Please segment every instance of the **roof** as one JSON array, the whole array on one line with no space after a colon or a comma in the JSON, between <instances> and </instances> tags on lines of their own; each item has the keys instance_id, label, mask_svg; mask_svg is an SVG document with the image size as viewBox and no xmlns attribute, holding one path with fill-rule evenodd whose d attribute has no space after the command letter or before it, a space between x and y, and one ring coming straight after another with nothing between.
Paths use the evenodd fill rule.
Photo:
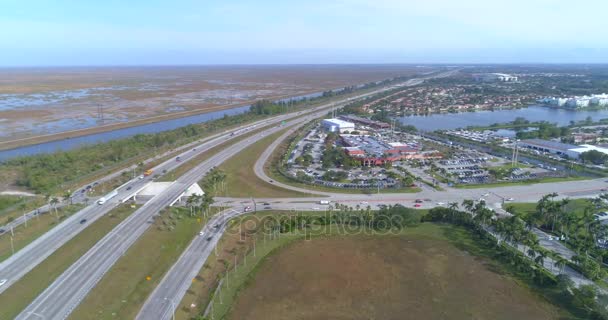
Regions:
<instances>
[{"instance_id":1,"label":"roof","mask_svg":"<svg viewBox=\"0 0 608 320\"><path fill-rule=\"evenodd\" d=\"M564 152L571 149L578 148L578 146L559 142L550 140L536 139L528 139L526 140L522 140L521 143L532 145L549 149L553 149L557 150L564 151Z\"/></svg>"},{"instance_id":2,"label":"roof","mask_svg":"<svg viewBox=\"0 0 608 320\"><path fill-rule=\"evenodd\" d=\"M345 121L340 119L332 118L330 119L324 119L323 122L331 123L337 125L338 125L341 127L354 127L354 123Z\"/></svg>"},{"instance_id":3,"label":"roof","mask_svg":"<svg viewBox=\"0 0 608 320\"><path fill-rule=\"evenodd\" d=\"M580 146L575 148L569 149L569 151L580 153L582 153L593 150L601 152L605 154L608 154L608 149L592 145L591 145L584 144Z\"/></svg>"}]
</instances>

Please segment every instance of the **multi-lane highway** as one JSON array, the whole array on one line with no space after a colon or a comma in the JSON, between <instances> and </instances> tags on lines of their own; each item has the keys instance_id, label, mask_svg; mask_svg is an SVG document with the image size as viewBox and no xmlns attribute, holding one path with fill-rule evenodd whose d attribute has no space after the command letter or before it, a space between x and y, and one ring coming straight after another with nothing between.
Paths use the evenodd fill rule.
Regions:
<instances>
[{"instance_id":1,"label":"multi-lane highway","mask_svg":"<svg viewBox=\"0 0 608 320\"><path fill-rule=\"evenodd\" d=\"M84 229L117 206L121 200L129 197L152 181L152 177L136 177L119 188L116 196L102 205L93 203L69 217L25 247L20 250L0 264L0 279L7 279L7 283L0 287L0 294L28 272ZM224 142L228 139L233 139L248 133L251 129L260 127L267 123L267 119L244 127L236 134L225 133L214 135L192 149L188 149L179 156L183 160L179 163L173 159L169 159L153 168L154 172L172 171L183 163ZM87 219L85 223L80 223L83 219ZM279 119L283 119L282 115Z\"/></svg>"},{"instance_id":2,"label":"multi-lane highway","mask_svg":"<svg viewBox=\"0 0 608 320\"><path fill-rule=\"evenodd\" d=\"M200 164L182 176L166 190L153 198L130 216L99 242L65 272L19 315L19 319L35 318L41 316L46 318L61 319L67 317L70 313L130 245L136 241L149 225L148 221L163 208L169 205L189 186L197 181L208 171L264 136L282 130L283 126L274 126L260 134L244 139L225 149ZM314 118L322 116L327 108L333 107L337 103L333 103L311 109L314 113L301 116L286 123L285 127L300 125ZM237 135L226 134L204 143L207 149ZM260 124L276 124L284 121L295 114L274 117L260 122ZM343 103L391 89L386 88L339 101ZM418 84L424 80L414 79L405 83L405 85ZM77 215L73 215L70 226L78 219ZM120 193L117 200L129 195ZM186 152L182 157L188 157ZM92 208L101 208L105 205ZM173 162L169 160L165 164Z\"/></svg>"},{"instance_id":3,"label":"multi-lane highway","mask_svg":"<svg viewBox=\"0 0 608 320\"><path fill-rule=\"evenodd\" d=\"M136 319L146 320L151 319L170 319L192 282L205 262L207 257L209 257L218 243L227 226L227 221L243 213L232 209L228 209L212 217L203 229L202 234L195 238L165 276L145 303Z\"/></svg>"}]
</instances>

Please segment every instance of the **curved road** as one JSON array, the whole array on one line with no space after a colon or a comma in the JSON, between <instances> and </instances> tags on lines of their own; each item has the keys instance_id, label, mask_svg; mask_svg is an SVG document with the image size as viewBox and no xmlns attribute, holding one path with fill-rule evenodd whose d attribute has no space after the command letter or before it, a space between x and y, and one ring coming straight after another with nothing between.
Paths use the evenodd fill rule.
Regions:
<instances>
[{"instance_id":1,"label":"curved road","mask_svg":"<svg viewBox=\"0 0 608 320\"><path fill-rule=\"evenodd\" d=\"M284 129L284 127L275 126L226 148L186 173L166 190L160 194L154 197L109 233L58 278L23 311L19 315L16 319L29 319L42 318L65 319L78 304L120 257L125 250L141 236L149 226L150 219L162 209L170 205L186 188L200 179L211 169L255 142L264 136ZM334 107L337 101L330 104L313 108L306 111L314 113L289 121L286 126L301 125L314 118L324 115L327 108ZM338 103L344 103L391 89L393 86L342 100ZM279 123L295 115L288 114L261 121L267 124ZM212 141L217 142L233 137L226 134ZM422 79L414 79L406 82L407 85L421 83ZM74 222L79 216L75 214L68 225L78 227ZM107 203L93 208L103 208L110 205ZM90 205L84 210L93 210ZM104 213L98 212L97 218ZM168 162L174 162L171 158Z\"/></svg>"}]
</instances>

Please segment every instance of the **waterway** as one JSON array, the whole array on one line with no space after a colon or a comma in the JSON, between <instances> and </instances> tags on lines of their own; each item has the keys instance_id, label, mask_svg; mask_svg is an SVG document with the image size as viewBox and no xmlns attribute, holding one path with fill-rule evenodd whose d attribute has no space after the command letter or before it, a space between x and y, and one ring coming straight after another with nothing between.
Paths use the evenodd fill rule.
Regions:
<instances>
[{"instance_id":1,"label":"waterway","mask_svg":"<svg viewBox=\"0 0 608 320\"><path fill-rule=\"evenodd\" d=\"M229 109L162 121L115 130L71 138L47 142L39 144L26 146L0 151L0 162L18 157L69 150L85 145L107 142L113 140L125 138L133 136L137 134L145 134L156 133L175 129L192 124L202 123L221 118L225 115L230 116L245 113L250 109L250 105L239 107ZM299 100L321 96L323 92L318 92L290 98L281 99L276 101Z\"/></svg>"},{"instance_id":2,"label":"waterway","mask_svg":"<svg viewBox=\"0 0 608 320\"><path fill-rule=\"evenodd\" d=\"M439 114L421 115L415 115L398 118L400 122L405 125L413 125L419 130L427 132L439 130L448 130L452 129L465 128L469 126L487 126L497 123L507 123L512 121L519 117L522 117L532 122L541 121L547 121L552 123L556 123L561 126L567 125L572 121L581 121L590 116L595 122L604 118L608 118L608 110L604 109L600 110L581 110L577 111L551 108L540 106L531 106L527 108L505 110Z\"/></svg>"}]
</instances>

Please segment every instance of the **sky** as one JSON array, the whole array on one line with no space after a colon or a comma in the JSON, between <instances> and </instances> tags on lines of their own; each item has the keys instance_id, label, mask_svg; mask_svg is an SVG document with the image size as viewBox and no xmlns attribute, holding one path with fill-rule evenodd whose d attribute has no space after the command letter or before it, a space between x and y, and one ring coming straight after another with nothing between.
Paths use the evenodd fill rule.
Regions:
<instances>
[{"instance_id":1,"label":"sky","mask_svg":"<svg viewBox=\"0 0 608 320\"><path fill-rule=\"evenodd\" d=\"M608 63L608 0L300 0L171 0L0 0L0 66L127 65L246 64L393 63Z\"/></svg>"}]
</instances>

